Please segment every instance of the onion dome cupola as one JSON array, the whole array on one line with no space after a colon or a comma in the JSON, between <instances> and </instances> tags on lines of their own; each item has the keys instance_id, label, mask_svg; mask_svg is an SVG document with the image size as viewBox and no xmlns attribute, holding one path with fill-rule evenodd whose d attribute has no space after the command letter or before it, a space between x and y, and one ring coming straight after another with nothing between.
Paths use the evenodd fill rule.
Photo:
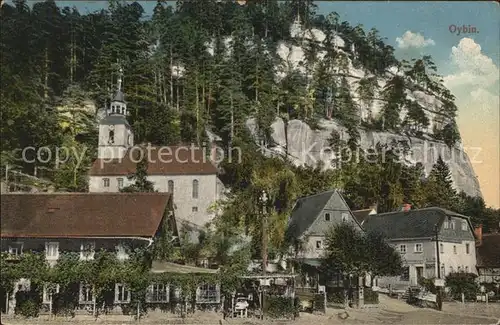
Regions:
<instances>
[{"instance_id":1,"label":"onion dome cupola","mask_svg":"<svg viewBox=\"0 0 500 325\"><path fill-rule=\"evenodd\" d=\"M123 69L120 68L118 76L117 87L117 89L109 107L108 111L108 115L115 115L127 117L127 105L125 101L124 95L122 91L122 87Z\"/></svg>"}]
</instances>

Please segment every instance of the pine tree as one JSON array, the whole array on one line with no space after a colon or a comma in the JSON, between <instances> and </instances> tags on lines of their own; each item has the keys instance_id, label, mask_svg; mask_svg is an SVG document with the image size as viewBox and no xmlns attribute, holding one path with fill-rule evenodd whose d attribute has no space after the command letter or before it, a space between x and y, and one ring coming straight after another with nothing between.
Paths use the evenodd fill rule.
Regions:
<instances>
[{"instance_id":1,"label":"pine tree","mask_svg":"<svg viewBox=\"0 0 500 325\"><path fill-rule=\"evenodd\" d=\"M154 184L147 179L148 173L147 175L148 164L147 157L144 157L141 161L136 164L136 170L135 174L130 177L129 180L135 180L135 183L126 187L125 187L120 190L122 192L158 192L154 188Z\"/></svg>"},{"instance_id":2,"label":"pine tree","mask_svg":"<svg viewBox=\"0 0 500 325\"><path fill-rule=\"evenodd\" d=\"M443 208L452 209L452 210L456 208L457 200L457 194L454 188L450 170L448 166L444 161L441 156L439 156L430 173L427 181L425 185L426 201L426 206L435 206Z\"/></svg>"}]
</instances>

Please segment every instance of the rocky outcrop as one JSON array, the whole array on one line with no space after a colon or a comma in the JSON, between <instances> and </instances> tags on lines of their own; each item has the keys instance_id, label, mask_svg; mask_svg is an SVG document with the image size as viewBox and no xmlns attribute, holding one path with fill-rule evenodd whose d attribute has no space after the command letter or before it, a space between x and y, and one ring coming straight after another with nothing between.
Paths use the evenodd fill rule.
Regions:
<instances>
[{"instance_id":1,"label":"rocky outcrop","mask_svg":"<svg viewBox=\"0 0 500 325\"><path fill-rule=\"evenodd\" d=\"M409 154L399 156L405 163L410 164L423 163L427 176L439 155L447 162L451 171L454 184L458 190L462 190L470 196L482 196L478 180L468 156L464 151L460 144L450 149L442 142L417 138L386 132L379 132L360 129L360 147L365 150L375 147L377 143L383 144L406 143L409 147ZM328 141L333 130L337 130L344 141L349 138L345 128L334 121L328 120L321 120L319 124L320 130L312 130L309 125L299 120L290 120L287 124L281 119L277 119L272 125L272 138L273 142L269 147L269 152L276 154L286 154L297 165L305 165L314 166L320 161L325 162L325 168L334 168L330 162L339 148L330 148ZM252 134L256 135L256 119L248 119L247 126ZM344 161L351 159L356 159L356 152L351 158L346 154L342 157L337 157ZM383 152L378 152L377 155L383 155Z\"/></svg>"}]
</instances>

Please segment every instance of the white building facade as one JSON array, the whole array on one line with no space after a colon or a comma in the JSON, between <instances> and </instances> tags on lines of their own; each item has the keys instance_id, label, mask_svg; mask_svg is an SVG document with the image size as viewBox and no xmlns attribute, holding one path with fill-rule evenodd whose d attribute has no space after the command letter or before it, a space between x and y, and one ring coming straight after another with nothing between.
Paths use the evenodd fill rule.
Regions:
<instances>
[{"instance_id":1,"label":"white building facade","mask_svg":"<svg viewBox=\"0 0 500 325\"><path fill-rule=\"evenodd\" d=\"M390 287L395 290L404 290L410 286L418 286L420 277L430 279L439 277L443 279L451 273L462 272L477 274L476 265L476 256L474 232L469 218L444 209L436 208L427 208L418 210L404 211L374 215L367 219L365 226L368 231L380 231L386 235L389 241L401 255L405 271L400 277L380 277L374 280L374 285L383 288Z\"/></svg>"},{"instance_id":2,"label":"white building facade","mask_svg":"<svg viewBox=\"0 0 500 325\"><path fill-rule=\"evenodd\" d=\"M222 183L217 176L217 169L212 162L212 150L194 146L170 146L166 147L134 146L134 136L133 131L126 118L127 114L127 106L121 89L121 79L120 77L116 94L107 111L107 116L101 120L99 125L98 156L91 169L89 177L89 192L118 192L123 188L136 183L131 177L136 171L137 162L141 161L141 156L148 161L147 177L154 185L156 191L173 193L176 219L203 226L214 217L213 207L217 200L221 199L224 189Z\"/></svg>"}]
</instances>

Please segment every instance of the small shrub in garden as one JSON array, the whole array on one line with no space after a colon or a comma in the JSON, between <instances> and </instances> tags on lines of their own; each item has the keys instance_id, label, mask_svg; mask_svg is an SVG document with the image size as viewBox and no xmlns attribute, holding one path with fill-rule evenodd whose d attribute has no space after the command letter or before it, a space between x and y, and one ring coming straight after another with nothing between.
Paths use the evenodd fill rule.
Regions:
<instances>
[{"instance_id":1,"label":"small shrub in garden","mask_svg":"<svg viewBox=\"0 0 500 325\"><path fill-rule=\"evenodd\" d=\"M462 292L464 295L466 300L475 300L476 296L479 291L479 286L476 281L477 275L470 273L458 272L460 273L452 273L448 275L445 279L445 285L449 288L451 297L456 300L462 300Z\"/></svg>"}]
</instances>

